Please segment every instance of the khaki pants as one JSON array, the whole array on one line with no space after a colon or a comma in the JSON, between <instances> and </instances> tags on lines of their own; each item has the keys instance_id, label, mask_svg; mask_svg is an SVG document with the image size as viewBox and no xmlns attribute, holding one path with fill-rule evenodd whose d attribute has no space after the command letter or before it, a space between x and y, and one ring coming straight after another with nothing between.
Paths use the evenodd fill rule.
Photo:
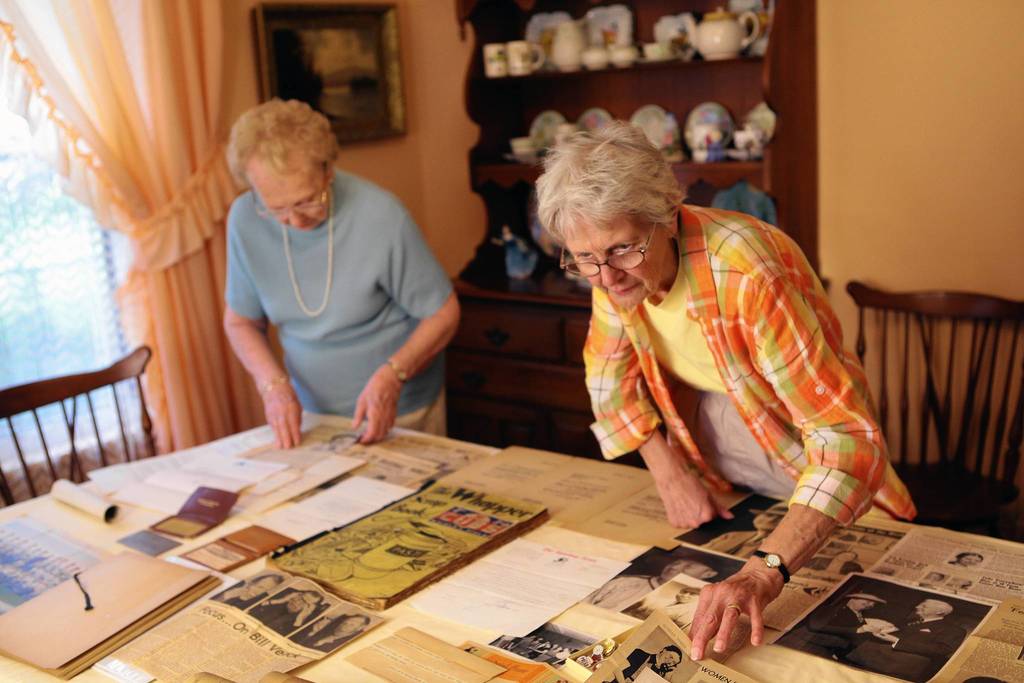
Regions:
<instances>
[{"instance_id":1,"label":"khaki pants","mask_svg":"<svg viewBox=\"0 0 1024 683\"><path fill-rule=\"evenodd\" d=\"M745 487L762 495L783 499L791 496L796 483L771 456L764 452L737 411L728 394L692 390L696 395L676 406L686 423L703 455L716 471L733 484Z\"/></svg>"},{"instance_id":2,"label":"khaki pants","mask_svg":"<svg viewBox=\"0 0 1024 683\"><path fill-rule=\"evenodd\" d=\"M446 410L445 393L443 388L437 399L432 403L417 410L397 417L395 421L395 426L414 430L440 436L446 436Z\"/></svg>"}]
</instances>

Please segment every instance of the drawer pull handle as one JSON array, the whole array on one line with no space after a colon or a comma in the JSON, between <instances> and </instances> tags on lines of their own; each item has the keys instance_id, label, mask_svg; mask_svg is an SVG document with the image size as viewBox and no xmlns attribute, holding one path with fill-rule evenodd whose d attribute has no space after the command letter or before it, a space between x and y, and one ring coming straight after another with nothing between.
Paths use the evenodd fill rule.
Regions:
<instances>
[{"instance_id":1,"label":"drawer pull handle","mask_svg":"<svg viewBox=\"0 0 1024 683\"><path fill-rule=\"evenodd\" d=\"M499 347L503 346L510 338L510 334L499 328L494 327L485 331L484 335L494 346Z\"/></svg>"},{"instance_id":2,"label":"drawer pull handle","mask_svg":"<svg viewBox=\"0 0 1024 683\"><path fill-rule=\"evenodd\" d=\"M486 379L482 373L474 371L467 371L462 373L462 379L467 388L471 390L478 390L482 388L485 383Z\"/></svg>"}]
</instances>

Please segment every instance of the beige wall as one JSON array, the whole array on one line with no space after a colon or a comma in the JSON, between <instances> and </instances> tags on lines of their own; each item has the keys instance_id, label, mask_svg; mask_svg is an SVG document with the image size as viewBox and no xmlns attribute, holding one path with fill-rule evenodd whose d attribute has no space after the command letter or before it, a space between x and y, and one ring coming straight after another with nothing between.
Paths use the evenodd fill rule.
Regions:
<instances>
[{"instance_id":1,"label":"beige wall","mask_svg":"<svg viewBox=\"0 0 1024 683\"><path fill-rule=\"evenodd\" d=\"M974 290L1024 299L1024 45L1019 30L1024 24L1024 1L990 0L979 4L954 0L818 0L821 259L822 273L832 281L832 296L852 345L854 307L843 287L851 279L864 279L886 288Z\"/></svg>"},{"instance_id":2,"label":"beige wall","mask_svg":"<svg viewBox=\"0 0 1024 683\"><path fill-rule=\"evenodd\" d=\"M468 175L468 151L477 139L477 128L467 117L463 102L463 84L472 44L471 31L463 42L459 38L453 0L391 0L398 8L404 87L407 112L407 133L401 137L343 146L338 166L367 178L395 193L407 205L445 269L454 276L469 259L484 233L485 216L482 201L470 191ZM257 0L225 0L226 23L229 28L226 40L226 114L225 131L239 114L258 102L255 52L250 13Z\"/></svg>"}]
</instances>

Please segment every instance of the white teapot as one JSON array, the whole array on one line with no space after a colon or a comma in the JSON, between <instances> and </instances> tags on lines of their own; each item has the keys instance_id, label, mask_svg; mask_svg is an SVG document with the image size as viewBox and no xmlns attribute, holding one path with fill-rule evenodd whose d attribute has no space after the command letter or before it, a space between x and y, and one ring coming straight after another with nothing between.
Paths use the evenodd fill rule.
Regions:
<instances>
[{"instance_id":1,"label":"white teapot","mask_svg":"<svg viewBox=\"0 0 1024 683\"><path fill-rule=\"evenodd\" d=\"M586 47L586 41L581 21L567 21L557 25L551 48L550 61L558 70L563 72L578 71L581 65L583 51Z\"/></svg>"},{"instance_id":2,"label":"white teapot","mask_svg":"<svg viewBox=\"0 0 1024 683\"><path fill-rule=\"evenodd\" d=\"M720 8L712 12L705 14L699 26L690 14L681 15L687 32L693 44L705 60L717 60L735 58L760 35L760 20L754 12L743 12L738 18L732 13Z\"/></svg>"}]
</instances>

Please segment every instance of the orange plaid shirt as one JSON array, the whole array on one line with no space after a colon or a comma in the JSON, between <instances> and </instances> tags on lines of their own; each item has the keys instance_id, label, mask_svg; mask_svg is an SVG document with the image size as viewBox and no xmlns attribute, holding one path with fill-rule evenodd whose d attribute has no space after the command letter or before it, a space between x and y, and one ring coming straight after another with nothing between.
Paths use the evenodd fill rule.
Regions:
<instances>
[{"instance_id":1,"label":"orange plaid shirt","mask_svg":"<svg viewBox=\"0 0 1024 683\"><path fill-rule=\"evenodd\" d=\"M875 419L864 371L855 357L842 349L842 330L819 281L796 244L780 230L741 213L687 206L682 208L681 262L692 294L685 314L699 323L732 401L758 443L797 483L790 502L812 507L844 524L850 524L875 504L898 518L911 519L916 513L912 500L888 460L886 444ZM677 411L656 358L644 317L637 309L620 309L603 290L593 289L591 325L584 349L586 380L596 421L592 427L606 458L611 459L642 446L663 421L682 446L687 458L711 487L726 491L730 486L706 462Z\"/></svg>"}]
</instances>

